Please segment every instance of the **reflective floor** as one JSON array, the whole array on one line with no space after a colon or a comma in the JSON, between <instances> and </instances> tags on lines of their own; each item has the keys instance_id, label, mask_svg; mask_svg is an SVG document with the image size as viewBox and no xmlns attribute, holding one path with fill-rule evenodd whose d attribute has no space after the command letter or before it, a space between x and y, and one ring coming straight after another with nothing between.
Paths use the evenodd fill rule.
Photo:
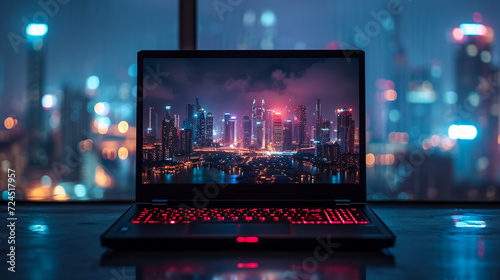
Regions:
<instances>
[{"instance_id":1,"label":"reflective floor","mask_svg":"<svg viewBox=\"0 0 500 280\"><path fill-rule=\"evenodd\" d=\"M374 252L356 251L347 252L336 250L326 258L315 257L314 251L258 252L216 252L200 250L180 252L131 252L113 251L100 246L99 237L130 205L123 203L92 203L44 204L27 202L18 204L16 230L16 273L8 272L5 260L9 252L6 244L7 234L3 225L0 233L2 262L0 269L0 279L98 279L121 280L146 279L444 279L500 279L500 205L469 204L462 206L451 204L400 204L383 203L371 204L375 211L397 236L396 246L387 250ZM1 207L1 217L6 217L6 207Z\"/></svg>"}]
</instances>

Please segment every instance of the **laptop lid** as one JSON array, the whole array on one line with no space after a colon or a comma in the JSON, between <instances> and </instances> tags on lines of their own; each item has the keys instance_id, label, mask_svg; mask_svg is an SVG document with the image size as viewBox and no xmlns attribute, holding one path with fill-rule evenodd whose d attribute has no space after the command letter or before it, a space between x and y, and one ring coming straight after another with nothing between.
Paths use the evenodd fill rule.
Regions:
<instances>
[{"instance_id":1,"label":"laptop lid","mask_svg":"<svg viewBox=\"0 0 500 280\"><path fill-rule=\"evenodd\" d=\"M136 201L148 203L157 200L339 200L348 199L352 202L366 202L365 131L365 75L364 52L348 50L300 50L274 51L142 51L138 53L137 106L137 156Z\"/></svg>"}]
</instances>

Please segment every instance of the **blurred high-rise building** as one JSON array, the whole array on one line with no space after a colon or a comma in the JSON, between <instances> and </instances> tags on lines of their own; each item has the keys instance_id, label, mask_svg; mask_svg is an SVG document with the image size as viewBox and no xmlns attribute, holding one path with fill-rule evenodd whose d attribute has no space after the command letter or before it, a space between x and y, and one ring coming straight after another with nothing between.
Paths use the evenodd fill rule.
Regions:
<instances>
[{"instance_id":1,"label":"blurred high-rise building","mask_svg":"<svg viewBox=\"0 0 500 280\"><path fill-rule=\"evenodd\" d=\"M494 40L494 32L492 28L479 23L463 24L452 31L457 45L456 63L456 100L457 108L453 125L457 124L474 126L477 130L476 135L470 135L469 139L457 139L458 158L455 159L456 174L463 183L476 185L493 184L500 179L500 169L499 126L499 105L498 70L493 66L492 51Z\"/></svg>"},{"instance_id":2,"label":"blurred high-rise building","mask_svg":"<svg viewBox=\"0 0 500 280\"><path fill-rule=\"evenodd\" d=\"M85 140L90 141L93 140L87 140L90 136L90 127L91 117L86 108L89 98L84 95L84 93L76 91L66 86L63 90L63 100L61 108L61 119L60 123L61 133L61 145L60 147L61 159L65 160L71 158L76 158L81 157L82 150L87 150L85 149L79 149L80 142ZM72 170L64 175L64 181L74 181L76 182L80 180L78 170Z\"/></svg>"},{"instance_id":3,"label":"blurred high-rise building","mask_svg":"<svg viewBox=\"0 0 500 280\"><path fill-rule=\"evenodd\" d=\"M43 24L29 24L26 29L28 53L27 80L27 91L26 128L29 132L28 137L28 162L30 166L37 166L39 167L48 165L47 150L46 146L48 134L43 128L43 116L41 103L44 87L45 61L45 53L44 38L47 32L47 25Z\"/></svg>"}]
</instances>

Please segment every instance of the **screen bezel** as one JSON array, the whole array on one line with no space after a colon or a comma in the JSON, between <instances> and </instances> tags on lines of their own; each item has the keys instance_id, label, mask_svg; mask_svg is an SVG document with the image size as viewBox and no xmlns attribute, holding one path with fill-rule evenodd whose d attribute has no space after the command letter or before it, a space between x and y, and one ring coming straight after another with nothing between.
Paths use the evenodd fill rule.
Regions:
<instances>
[{"instance_id":1,"label":"screen bezel","mask_svg":"<svg viewBox=\"0 0 500 280\"><path fill-rule=\"evenodd\" d=\"M240 50L236 51L138 51L137 76L137 124L136 135L137 139L136 170L136 202L149 203L155 200L166 200L193 201L201 196L211 200L286 200L307 201L316 200L320 201L348 199L352 202L366 202L366 155L365 110L365 65L364 52L359 50ZM359 134L360 163L359 184L299 184L248 185L239 184L228 185L228 187L214 184L188 184L173 188L167 184L142 184L142 172L143 90L143 59L152 58L166 59L171 58L322 58L344 58L350 63L354 57L359 61Z\"/></svg>"}]
</instances>

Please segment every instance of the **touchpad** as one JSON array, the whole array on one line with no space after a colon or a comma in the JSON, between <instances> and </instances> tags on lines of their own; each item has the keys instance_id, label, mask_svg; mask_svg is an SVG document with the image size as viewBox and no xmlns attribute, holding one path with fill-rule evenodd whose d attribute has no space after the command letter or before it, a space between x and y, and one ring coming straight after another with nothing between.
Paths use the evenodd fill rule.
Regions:
<instances>
[{"instance_id":1,"label":"touchpad","mask_svg":"<svg viewBox=\"0 0 500 280\"><path fill-rule=\"evenodd\" d=\"M236 224L213 223L202 223L198 224L191 224L190 227L188 231L189 235L236 235L238 231L238 225Z\"/></svg>"},{"instance_id":2,"label":"touchpad","mask_svg":"<svg viewBox=\"0 0 500 280\"><path fill-rule=\"evenodd\" d=\"M278 235L280 236L291 235L290 224L240 224L238 235L256 235L260 236L265 235Z\"/></svg>"}]
</instances>

